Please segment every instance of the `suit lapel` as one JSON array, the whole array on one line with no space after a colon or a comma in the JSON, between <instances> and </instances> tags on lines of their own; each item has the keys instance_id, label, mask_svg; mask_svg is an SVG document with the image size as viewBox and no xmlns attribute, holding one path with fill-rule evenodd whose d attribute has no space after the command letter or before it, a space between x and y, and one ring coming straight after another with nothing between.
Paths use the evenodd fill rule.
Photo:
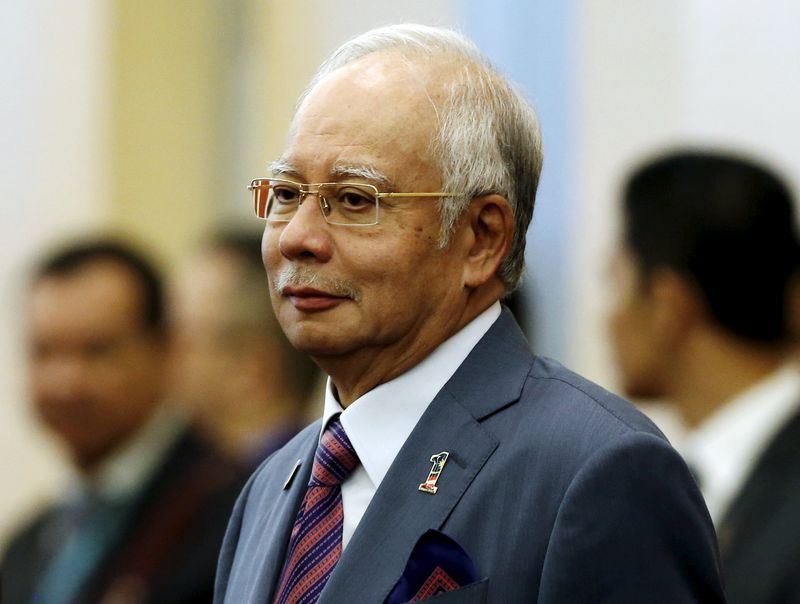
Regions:
<instances>
[{"instance_id":1,"label":"suit lapel","mask_svg":"<svg viewBox=\"0 0 800 604\"><path fill-rule=\"evenodd\" d=\"M469 485L498 445L464 409L457 406L445 416L446 406L440 405L431 413L426 412L420 423L429 422L440 427L434 430L417 427L402 448L376 493L324 591L320 602L382 602L402 572L413 547L421 535L430 528L440 528ZM432 465L430 456L447 450L449 456L438 481L436 495L419 491L418 487L427 477ZM379 572L373 572L376 561L380 564Z\"/></svg>"},{"instance_id":2,"label":"suit lapel","mask_svg":"<svg viewBox=\"0 0 800 604\"><path fill-rule=\"evenodd\" d=\"M440 529L477 475L498 446L498 440L480 425L479 420L518 399L532 359L524 339L507 310L479 343L453 377L432 402L402 448L372 500L320 598L319 604L345 602L383 602L403 571L412 550L420 536L430 528ZM447 451L449 456L438 481L436 495L423 492L417 487L427 479L432 466L430 456Z\"/></svg>"},{"instance_id":3,"label":"suit lapel","mask_svg":"<svg viewBox=\"0 0 800 604\"><path fill-rule=\"evenodd\" d=\"M273 514L265 514L256 520L259 525L253 533L259 544L249 551L263 558L255 565L258 569L258 585L253 591L253 601L271 602L274 597L285 559L291 532L310 477L319 431L319 422L315 422L313 429L309 430L309 436L297 455L286 457L287 464L274 472L275 480L265 495L275 500ZM294 470L297 460L300 460L300 466ZM291 474L291 480L286 483Z\"/></svg>"}]
</instances>

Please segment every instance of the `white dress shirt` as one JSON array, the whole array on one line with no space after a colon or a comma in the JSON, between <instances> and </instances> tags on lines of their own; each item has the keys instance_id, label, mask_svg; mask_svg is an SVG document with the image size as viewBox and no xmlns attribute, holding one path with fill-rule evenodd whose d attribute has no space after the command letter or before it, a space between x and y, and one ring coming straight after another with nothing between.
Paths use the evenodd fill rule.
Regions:
<instances>
[{"instance_id":1,"label":"white dress shirt","mask_svg":"<svg viewBox=\"0 0 800 604\"><path fill-rule=\"evenodd\" d=\"M427 358L405 373L390 381L380 385L360 397L343 410L337 399L330 378L327 385L323 417L323 430L332 416L340 412L342 424L360 460L360 464L342 485L343 513L343 548L347 545L377 489L403 445L432 400L463 362L474 347L501 314L500 302L496 302L457 333L437 347Z\"/></svg>"},{"instance_id":2,"label":"white dress shirt","mask_svg":"<svg viewBox=\"0 0 800 604\"><path fill-rule=\"evenodd\" d=\"M705 500L714 524L718 526L758 460L774 437L800 405L800 372L794 363L784 366L726 403L686 437L683 449L685 459L697 474Z\"/></svg>"}]
</instances>

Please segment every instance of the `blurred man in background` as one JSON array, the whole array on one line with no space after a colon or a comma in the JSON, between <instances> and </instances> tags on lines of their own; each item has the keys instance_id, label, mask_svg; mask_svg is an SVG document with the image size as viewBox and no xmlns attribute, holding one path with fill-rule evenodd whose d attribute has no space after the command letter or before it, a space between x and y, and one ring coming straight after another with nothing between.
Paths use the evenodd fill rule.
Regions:
<instances>
[{"instance_id":1,"label":"blurred man in background","mask_svg":"<svg viewBox=\"0 0 800 604\"><path fill-rule=\"evenodd\" d=\"M789 288L798 267L798 241L792 203L787 186L771 171L747 160L722 154L690 151L669 155L641 167L632 174L624 190L624 243L614 265L618 298L611 319L612 334L626 394L635 397L668 399L677 406L690 430L684 453L701 487L719 535L728 598L732 604L800 603L800 376L790 356Z\"/></svg>"},{"instance_id":2,"label":"blurred man in background","mask_svg":"<svg viewBox=\"0 0 800 604\"><path fill-rule=\"evenodd\" d=\"M147 260L121 242L94 240L71 245L42 262L32 281L27 311L30 342L29 379L35 411L45 426L64 442L77 471L70 491L16 535L5 555L2 572L3 604L89 602L162 603L210 602L217 552L234 498L241 485L239 474L198 438L183 418L162 402L168 351L161 280Z\"/></svg>"},{"instance_id":3,"label":"blurred man in background","mask_svg":"<svg viewBox=\"0 0 800 604\"><path fill-rule=\"evenodd\" d=\"M189 263L180 280L173 311L176 345L174 399L189 408L199 428L225 452L251 469L272 452L282 446L306 423L305 403L310 391L319 381L317 368L309 358L289 345L272 312L261 256L261 235L230 231L214 236Z\"/></svg>"}]
</instances>

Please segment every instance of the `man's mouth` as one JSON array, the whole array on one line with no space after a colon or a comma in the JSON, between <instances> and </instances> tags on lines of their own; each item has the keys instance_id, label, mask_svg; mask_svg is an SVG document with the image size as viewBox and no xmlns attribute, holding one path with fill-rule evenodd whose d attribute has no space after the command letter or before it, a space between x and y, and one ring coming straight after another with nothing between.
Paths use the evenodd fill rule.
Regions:
<instances>
[{"instance_id":1,"label":"man's mouth","mask_svg":"<svg viewBox=\"0 0 800 604\"><path fill-rule=\"evenodd\" d=\"M305 287L286 287L281 292L283 296L288 297L294 307L299 310L308 311L318 311L332 308L344 301L350 299L346 296L342 296L330 293L317 289Z\"/></svg>"},{"instance_id":2,"label":"man's mouth","mask_svg":"<svg viewBox=\"0 0 800 604\"><path fill-rule=\"evenodd\" d=\"M283 268L275 275L272 287L284 298L289 298L295 308L306 311L326 310L346 301L360 302L361 292L353 283L343 279L321 275L306 267L288 266Z\"/></svg>"}]
</instances>

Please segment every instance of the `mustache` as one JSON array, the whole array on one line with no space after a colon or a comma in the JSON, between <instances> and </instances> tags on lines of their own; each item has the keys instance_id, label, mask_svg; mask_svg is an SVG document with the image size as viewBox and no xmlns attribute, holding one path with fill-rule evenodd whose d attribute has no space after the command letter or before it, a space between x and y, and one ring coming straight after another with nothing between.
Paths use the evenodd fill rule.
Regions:
<instances>
[{"instance_id":1,"label":"mustache","mask_svg":"<svg viewBox=\"0 0 800 604\"><path fill-rule=\"evenodd\" d=\"M278 273L273 286L278 293L283 294L288 287L299 288L306 287L316 289L340 297L350 298L357 302L361 299L361 290L349 281L332 277L323 276L306 267L297 267L291 266L281 269Z\"/></svg>"}]
</instances>

